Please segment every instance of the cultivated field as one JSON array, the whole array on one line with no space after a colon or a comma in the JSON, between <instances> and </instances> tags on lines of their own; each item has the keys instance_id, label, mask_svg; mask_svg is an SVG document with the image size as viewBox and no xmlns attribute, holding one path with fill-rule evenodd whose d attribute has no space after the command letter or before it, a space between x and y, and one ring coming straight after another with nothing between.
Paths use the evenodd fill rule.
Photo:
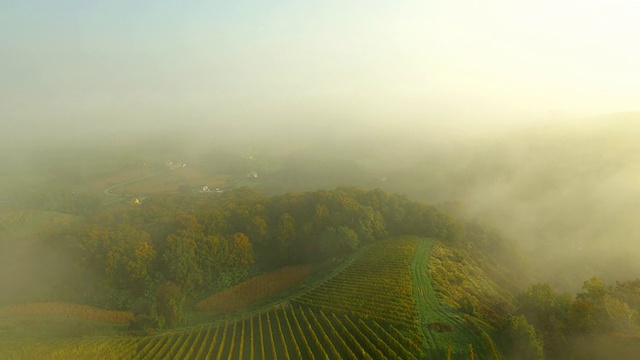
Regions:
<instances>
[{"instance_id":1,"label":"cultivated field","mask_svg":"<svg viewBox=\"0 0 640 360\"><path fill-rule=\"evenodd\" d=\"M77 219L77 216L60 212L54 211L27 209L22 209L20 210L13 210L0 212L0 229L8 229L12 231L18 231L23 232L36 231L36 229L46 229L52 226L63 225L68 224Z\"/></svg>"},{"instance_id":2,"label":"cultivated field","mask_svg":"<svg viewBox=\"0 0 640 360\"><path fill-rule=\"evenodd\" d=\"M227 314L268 299L288 289L297 284L308 276L312 268L308 265L296 265L282 268L264 275L258 276L237 285L229 289L213 295L203 300L196 304L196 310L202 312L213 315Z\"/></svg>"},{"instance_id":3,"label":"cultivated field","mask_svg":"<svg viewBox=\"0 0 640 360\"><path fill-rule=\"evenodd\" d=\"M352 314L364 318L369 318L390 323L410 333L417 343L420 343L420 336L415 336L419 330L418 318L412 291L413 287L410 271L410 266L418 239L413 237L389 240L374 243L364 254L354 260L346 269L322 284L296 298L294 302L333 311Z\"/></svg>"},{"instance_id":4,"label":"cultivated field","mask_svg":"<svg viewBox=\"0 0 640 360\"><path fill-rule=\"evenodd\" d=\"M24 317L35 316L45 316L79 318L117 324L128 324L133 318L133 313L128 311L105 310L89 306L66 303L54 302L46 303L32 303L17 305L6 306L0 308L0 318Z\"/></svg>"},{"instance_id":5,"label":"cultivated field","mask_svg":"<svg viewBox=\"0 0 640 360\"><path fill-rule=\"evenodd\" d=\"M1 344L0 355L4 359L84 359L89 358L112 359L325 359L371 359L392 358L417 359L420 351L398 336L397 331L373 320L365 320L342 314L331 313L316 309L282 304L283 305L247 318L211 324L188 330L172 332L154 336L133 338L91 338L47 343L17 342Z\"/></svg>"},{"instance_id":6,"label":"cultivated field","mask_svg":"<svg viewBox=\"0 0 640 360\"><path fill-rule=\"evenodd\" d=\"M36 212L36 210L14 210L10 211L0 212L0 227L7 227L11 226L22 225L26 223Z\"/></svg>"},{"instance_id":7,"label":"cultivated field","mask_svg":"<svg viewBox=\"0 0 640 360\"><path fill-rule=\"evenodd\" d=\"M434 242L411 237L374 242L339 272L305 292L273 306L216 322L150 336L91 338L33 344L16 342L0 346L0 358L61 359L75 359L97 357L104 359L392 359L444 358L450 343L452 358L467 359L470 344L477 354L487 354L490 346L482 336L482 326L470 324L465 317L440 305L433 292L428 274L429 256ZM491 359L488 354L476 359Z\"/></svg>"}]
</instances>

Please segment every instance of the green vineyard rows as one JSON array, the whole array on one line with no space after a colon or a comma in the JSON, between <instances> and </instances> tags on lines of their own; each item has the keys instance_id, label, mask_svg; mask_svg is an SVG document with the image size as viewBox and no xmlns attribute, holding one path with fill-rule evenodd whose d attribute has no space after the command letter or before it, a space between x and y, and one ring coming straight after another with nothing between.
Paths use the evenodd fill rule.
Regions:
<instances>
[{"instance_id":1,"label":"green vineyard rows","mask_svg":"<svg viewBox=\"0 0 640 360\"><path fill-rule=\"evenodd\" d=\"M459 349L468 349L469 344L480 351L486 346L473 330L462 326L462 319L439 307L430 285L426 270L432 241L406 237L374 243L340 272L302 294L278 305L245 314L237 318L156 335L127 338L92 338L62 341L25 346L15 343L0 349L0 358L61 359L94 358L109 359L204 359L379 359L384 358L421 359L426 354L441 354L449 342ZM430 320L451 323L456 331L448 333L433 333L427 329Z\"/></svg>"},{"instance_id":2,"label":"green vineyard rows","mask_svg":"<svg viewBox=\"0 0 640 360\"><path fill-rule=\"evenodd\" d=\"M366 252L356 259L344 270L320 285L296 298L295 302L309 306L322 308L330 311L346 313L367 319L371 319L394 324L417 334L419 330L418 316L413 296L413 288L410 267L418 239L414 237L407 237L398 239L376 242ZM416 340L421 338L417 335Z\"/></svg>"}]
</instances>

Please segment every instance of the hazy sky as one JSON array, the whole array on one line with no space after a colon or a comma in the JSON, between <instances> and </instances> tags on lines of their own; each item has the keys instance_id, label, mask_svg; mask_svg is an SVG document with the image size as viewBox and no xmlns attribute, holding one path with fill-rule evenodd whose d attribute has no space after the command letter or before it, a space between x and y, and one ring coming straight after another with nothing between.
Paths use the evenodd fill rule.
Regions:
<instances>
[{"instance_id":1,"label":"hazy sky","mask_svg":"<svg viewBox=\"0 0 640 360\"><path fill-rule=\"evenodd\" d=\"M37 124L41 129L66 128L67 122L83 129L114 130L126 125L138 129L196 122L220 123L259 119L264 125L279 120L290 122L355 121L381 127L398 120L449 122L459 118L483 125L489 119L514 119L562 115L568 116L640 110L640 2L629 0L546 0L332 1L126 1L0 0L0 115L3 129L20 129L23 124Z\"/></svg>"}]
</instances>

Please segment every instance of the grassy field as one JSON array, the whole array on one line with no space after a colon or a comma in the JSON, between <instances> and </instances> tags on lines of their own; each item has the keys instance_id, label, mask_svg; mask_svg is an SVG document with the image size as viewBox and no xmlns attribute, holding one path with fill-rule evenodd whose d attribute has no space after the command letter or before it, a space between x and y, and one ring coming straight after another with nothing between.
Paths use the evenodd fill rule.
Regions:
<instances>
[{"instance_id":1,"label":"grassy field","mask_svg":"<svg viewBox=\"0 0 640 360\"><path fill-rule=\"evenodd\" d=\"M223 186L229 178L229 176L223 175L210 176L192 168L181 168L172 170L167 169L156 173L136 171L137 172L126 172L112 178L108 181L101 180L101 184L109 185L104 187L110 189L110 193L115 195L138 194L146 194L178 191L185 186L194 189L199 189L206 185L212 189Z\"/></svg>"},{"instance_id":2,"label":"grassy field","mask_svg":"<svg viewBox=\"0 0 640 360\"><path fill-rule=\"evenodd\" d=\"M472 345L479 359L486 358L480 354L487 353L486 345L480 335L473 331L467 323L463 314L441 303L434 290L432 280L429 274L434 241L429 239L421 239L417 245L416 254L411 267L411 271L415 286L414 295L420 315L421 328L425 339L425 353L436 358L443 357L446 353L448 344L451 344L452 358L463 358L469 354L468 346Z\"/></svg>"}]
</instances>

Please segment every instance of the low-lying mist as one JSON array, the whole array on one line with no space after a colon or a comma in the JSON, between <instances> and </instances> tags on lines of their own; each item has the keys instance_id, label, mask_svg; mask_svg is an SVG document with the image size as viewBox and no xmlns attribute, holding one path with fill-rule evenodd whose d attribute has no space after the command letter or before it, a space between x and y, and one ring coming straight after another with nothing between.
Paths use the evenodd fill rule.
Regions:
<instances>
[{"instance_id":1,"label":"low-lying mist","mask_svg":"<svg viewBox=\"0 0 640 360\"><path fill-rule=\"evenodd\" d=\"M243 154L256 156L258 168L264 162L264 179L257 187L266 192L279 192L354 185L403 193L411 198L433 204L452 201L463 202L467 216L478 216L495 226L526 249L537 269L539 279L569 290L577 290L585 278L598 275L609 281L633 278L638 275L637 242L640 234L636 224L639 213L637 205L640 201L640 170L637 139L640 128L636 124L639 114L626 113L575 120L524 122L510 125L498 122L487 122L485 127L467 123L449 124L417 124L384 131L370 127L351 126L340 131L340 125L336 123L333 132L311 137L293 135L289 141L270 142L268 138L254 138L242 150Z\"/></svg>"},{"instance_id":2,"label":"low-lying mist","mask_svg":"<svg viewBox=\"0 0 640 360\"><path fill-rule=\"evenodd\" d=\"M96 133L94 142L91 133L61 135L50 141L25 141L14 144L5 143L1 198L3 210L27 208L37 200L37 194L63 194L86 197L90 201L102 193L85 185L89 180L116 174L120 169L162 164L167 159L179 159L194 168L241 179L254 170L260 177L245 184L267 194L351 186L375 188L406 194L409 198L433 204L456 201L466 216L477 217L491 224L522 246L534 266L536 279L572 291L577 290L584 279L597 274L607 281L634 279L640 271L637 245L640 235L636 220L640 214L640 171L637 114L617 114L595 118L569 121L520 122L515 125L502 122L407 122L395 127L369 126L364 122L319 121L312 122L284 121L253 123L220 123L213 125L186 122L170 131L115 131L118 135ZM24 259L25 245L15 248ZM6 241L2 252L10 248Z\"/></svg>"}]
</instances>

